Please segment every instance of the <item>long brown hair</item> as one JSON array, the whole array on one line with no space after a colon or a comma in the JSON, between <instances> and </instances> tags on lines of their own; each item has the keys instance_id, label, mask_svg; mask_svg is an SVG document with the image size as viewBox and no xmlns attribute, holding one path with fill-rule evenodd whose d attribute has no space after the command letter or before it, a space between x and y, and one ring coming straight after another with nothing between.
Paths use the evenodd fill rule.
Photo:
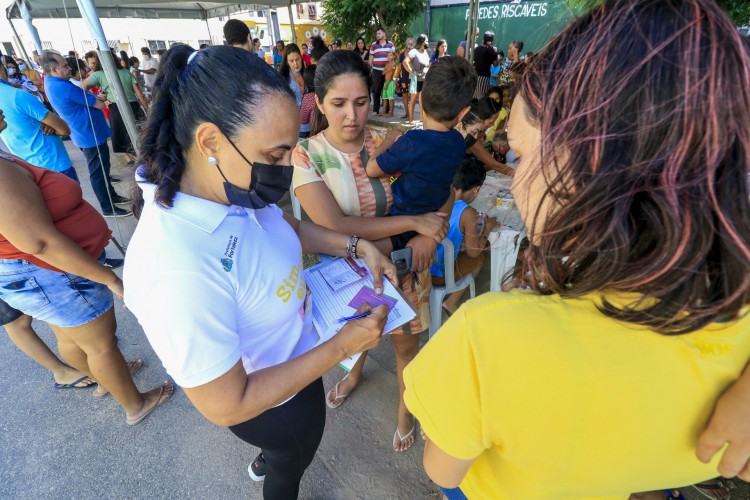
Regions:
<instances>
[{"instance_id":1,"label":"long brown hair","mask_svg":"<svg viewBox=\"0 0 750 500\"><path fill-rule=\"evenodd\" d=\"M734 25L712 0L611 0L575 21L528 62L520 88L530 119L541 128L540 172L548 186L544 196L555 208L544 214L538 207L532 227L542 227L525 257L526 283L539 292L575 297L594 292L634 292L640 299L626 306L605 300L600 309L609 316L668 334L687 333L724 318L737 318L750 297L750 213L748 183L750 160L750 54Z\"/></svg>"}]
</instances>

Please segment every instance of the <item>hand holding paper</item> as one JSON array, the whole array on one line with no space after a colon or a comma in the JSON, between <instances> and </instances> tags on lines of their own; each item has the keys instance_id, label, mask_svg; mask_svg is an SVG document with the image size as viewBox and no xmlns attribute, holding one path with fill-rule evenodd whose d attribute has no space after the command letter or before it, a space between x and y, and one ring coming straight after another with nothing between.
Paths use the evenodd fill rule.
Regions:
<instances>
[{"instance_id":1,"label":"hand holding paper","mask_svg":"<svg viewBox=\"0 0 750 500\"><path fill-rule=\"evenodd\" d=\"M381 252L371 242L364 240L360 240L357 254L365 261L372 274L375 287L374 289L376 294L381 294L383 290L382 285L382 279L384 275L395 287L398 287L398 280L395 265Z\"/></svg>"}]
</instances>

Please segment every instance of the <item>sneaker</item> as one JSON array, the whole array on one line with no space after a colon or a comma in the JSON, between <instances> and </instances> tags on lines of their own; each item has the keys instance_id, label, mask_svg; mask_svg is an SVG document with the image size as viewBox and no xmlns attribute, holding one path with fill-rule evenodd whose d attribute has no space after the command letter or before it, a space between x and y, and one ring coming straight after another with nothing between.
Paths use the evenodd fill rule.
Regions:
<instances>
[{"instance_id":1,"label":"sneaker","mask_svg":"<svg viewBox=\"0 0 750 500\"><path fill-rule=\"evenodd\" d=\"M114 207L112 211L104 211L102 216L109 218L115 218L131 216L133 211L121 209L123 208Z\"/></svg>"},{"instance_id":2,"label":"sneaker","mask_svg":"<svg viewBox=\"0 0 750 500\"><path fill-rule=\"evenodd\" d=\"M131 200L128 198L117 194L113 194L111 198L112 199L112 203L116 205L123 205L131 203Z\"/></svg>"},{"instance_id":3,"label":"sneaker","mask_svg":"<svg viewBox=\"0 0 750 500\"><path fill-rule=\"evenodd\" d=\"M124 260L122 259L105 259L104 266L109 267L107 268L115 269L120 268L124 264Z\"/></svg>"},{"instance_id":4,"label":"sneaker","mask_svg":"<svg viewBox=\"0 0 750 500\"><path fill-rule=\"evenodd\" d=\"M266 463L261 452L255 459L248 467L248 472L251 479L257 482L259 481L263 481L266 474Z\"/></svg>"}]
</instances>

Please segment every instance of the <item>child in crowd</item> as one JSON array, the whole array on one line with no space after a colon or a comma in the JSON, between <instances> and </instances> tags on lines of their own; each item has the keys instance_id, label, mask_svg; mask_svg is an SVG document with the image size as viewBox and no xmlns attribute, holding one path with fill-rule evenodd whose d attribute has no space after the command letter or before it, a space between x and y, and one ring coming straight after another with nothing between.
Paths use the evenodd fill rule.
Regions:
<instances>
[{"instance_id":1,"label":"child in crowd","mask_svg":"<svg viewBox=\"0 0 750 500\"><path fill-rule=\"evenodd\" d=\"M454 127L469 110L473 92L476 85L476 75L470 64L463 58L442 58L430 68L426 77L421 97L421 114L424 125L422 130L412 129L401 137L391 132L367 162L366 171L369 176L376 178L388 173L397 179L392 183L393 203L390 215L414 215L432 212L450 213L453 202L451 184L464 156L466 149L463 137ZM415 236L415 231L390 237L394 250L403 249L411 238Z\"/></svg>"},{"instance_id":2,"label":"child in crowd","mask_svg":"<svg viewBox=\"0 0 750 500\"><path fill-rule=\"evenodd\" d=\"M308 125L307 130L305 131L301 131L299 137L302 139L306 138L310 136L309 126L311 126L312 114L315 107L315 89L314 82L317 65L313 65L305 68L304 76L305 92L303 96L300 108L300 122L301 126Z\"/></svg>"},{"instance_id":3,"label":"child in crowd","mask_svg":"<svg viewBox=\"0 0 750 500\"><path fill-rule=\"evenodd\" d=\"M387 62L384 71L384 78L385 86L382 93L382 103L384 111L382 114L378 112L378 116L386 116L393 117L394 113L395 103L394 105L395 87L394 74L395 70L394 51L387 52Z\"/></svg>"},{"instance_id":4,"label":"child in crowd","mask_svg":"<svg viewBox=\"0 0 750 500\"><path fill-rule=\"evenodd\" d=\"M499 76L502 70L501 63L505 56L503 51L499 50L496 55L496 57L491 66L490 71L490 86L497 86Z\"/></svg>"},{"instance_id":5,"label":"child in crowd","mask_svg":"<svg viewBox=\"0 0 750 500\"><path fill-rule=\"evenodd\" d=\"M453 263L445 263L443 246L439 245L437 249L437 258L430 270L433 285L445 286L445 265L453 265L456 281L469 274L475 277L480 273L484 260L483 251L490 231L497 226L497 221L493 218L488 219L468 204L475 200L486 177L486 172L482 164L473 158L467 157L463 161L452 182L455 200L450 219L447 237L453 244L454 250ZM442 304L443 309L449 316L455 312L466 289L449 295ZM466 250L459 251L463 242Z\"/></svg>"}]
</instances>

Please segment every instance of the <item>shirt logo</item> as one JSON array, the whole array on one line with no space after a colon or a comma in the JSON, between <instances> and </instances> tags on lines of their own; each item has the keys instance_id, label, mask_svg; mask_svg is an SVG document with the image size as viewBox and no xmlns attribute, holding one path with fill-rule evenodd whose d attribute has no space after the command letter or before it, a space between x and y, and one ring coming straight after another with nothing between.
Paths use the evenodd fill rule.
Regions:
<instances>
[{"instance_id":1,"label":"shirt logo","mask_svg":"<svg viewBox=\"0 0 750 500\"><path fill-rule=\"evenodd\" d=\"M238 236L230 235L227 243L225 251L224 256L220 261L225 272L230 272L233 266L233 260L238 242Z\"/></svg>"},{"instance_id":2,"label":"shirt logo","mask_svg":"<svg viewBox=\"0 0 750 500\"><path fill-rule=\"evenodd\" d=\"M230 272L232 268L233 264L233 259L229 258L221 258L221 263L225 272Z\"/></svg>"}]
</instances>

